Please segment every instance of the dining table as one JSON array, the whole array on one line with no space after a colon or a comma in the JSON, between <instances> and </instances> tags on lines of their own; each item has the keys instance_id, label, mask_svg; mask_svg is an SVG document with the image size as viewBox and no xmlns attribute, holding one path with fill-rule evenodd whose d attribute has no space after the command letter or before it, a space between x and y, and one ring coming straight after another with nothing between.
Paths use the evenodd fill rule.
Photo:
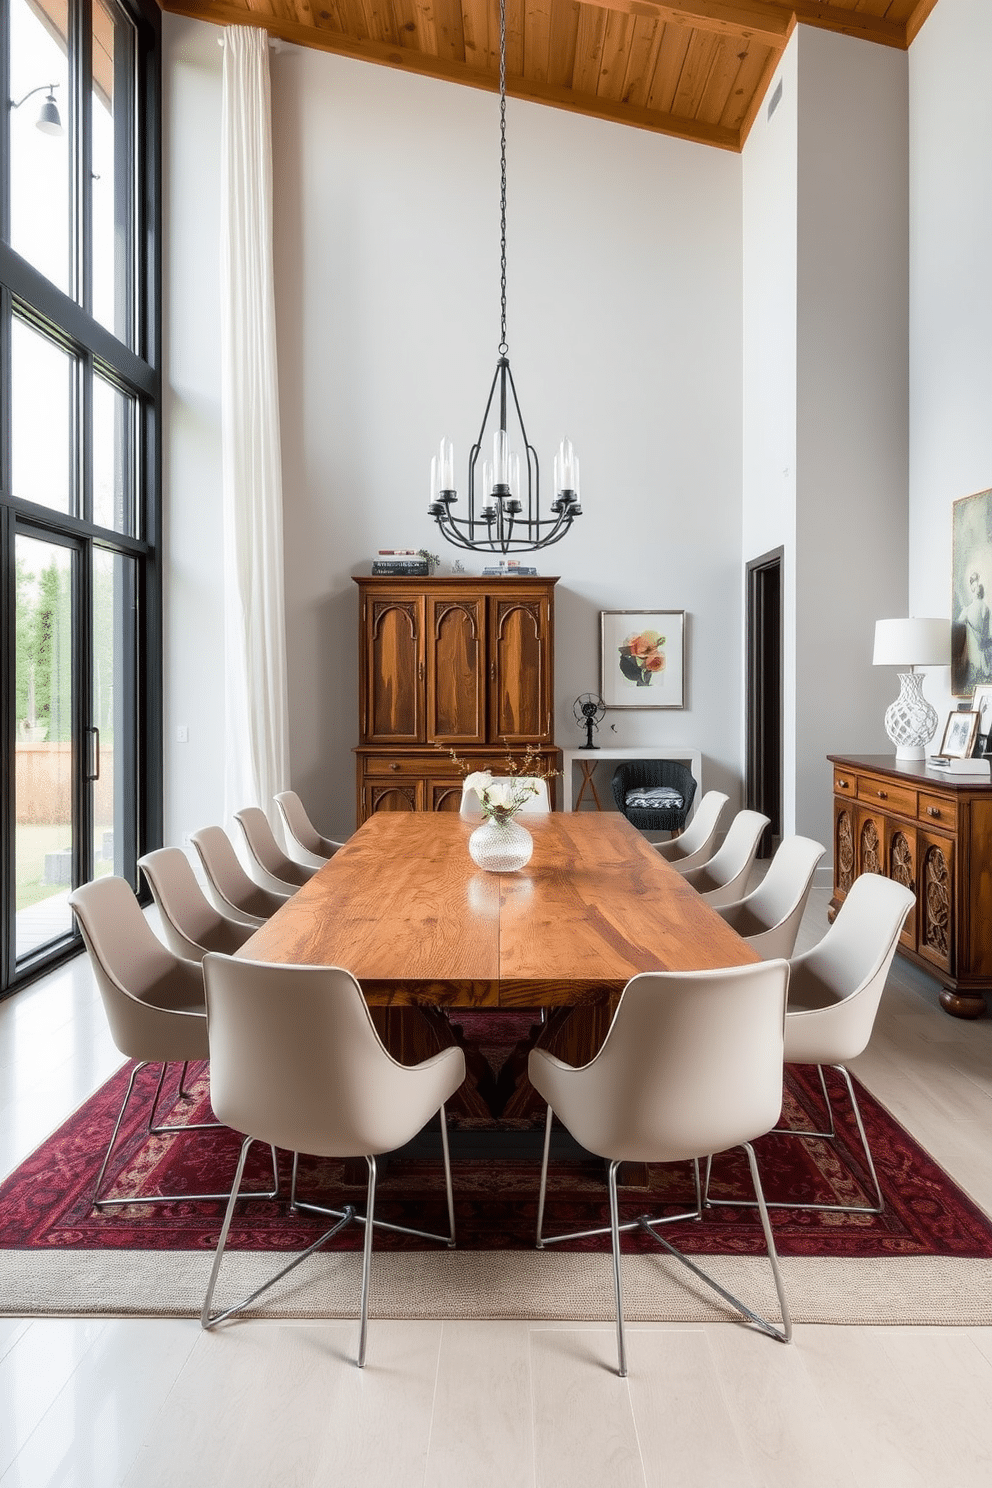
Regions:
<instances>
[{"instance_id":1,"label":"dining table","mask_svg":"<svg viewBox=\"0 0 992 1488\"><path fill-rule=\"evenodd\" d=\"M684 971L742 965L760 958L619 812L528 814L523 820L534 841L533 855L524 869L500 874L479 870L468 853L468 839L477 824L452 813L392 813L371 816L332 858L253 935L238 954L254 961L343 966L355 975L370 1006L424 1005L453 1008L556 1008L615 1002L629 978L645 971Z\"/></svg>"},{"instance_id":2,"label":"dining table","mask_svg":"<svg viewBox=\"0 0 992 1488\"><path fill-rule=\"evenodd\" d=\"M753 963L760 958L620 813L552 813L524 818L535 848L525 868L500 874L479 870L469 854L468 839L477 824L452 813L395 813L374 814L236 953L241 958L273 963L342 966L358 980L380 1034L392 1054L406 1064L427 1057L454 1040L465 1048L469 1076L459 1098L462 1115L507 1120L528 1115L535 1096L526 1078L527 1052L537 1043L576 1065L591 1058L604 1038L621 994L630 977L649 971L692 971ZM501 1074L502 1092L496 1098L486 1063L471 1039L469 1011L533 1011L530 1030Z\"/></svg>"}]
</instances>

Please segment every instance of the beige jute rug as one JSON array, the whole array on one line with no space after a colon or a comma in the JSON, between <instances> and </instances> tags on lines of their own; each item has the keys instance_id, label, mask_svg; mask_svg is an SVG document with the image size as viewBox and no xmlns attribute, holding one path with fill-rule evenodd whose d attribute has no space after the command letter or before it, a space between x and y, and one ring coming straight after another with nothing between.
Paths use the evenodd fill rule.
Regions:
<instances>
[{"instance_id":1,"label":"beige jute rug","mask_svg":"<svg viewBox=\"0 0 992 1488\"><path fill-rule=\"evenodd\" d=\"M598 1321L614 1317L610 1256L555 1252L439 1251L373 1254L370 1315L390 1319L512 1319ZM784 1258L780 1264L795 1322L845 1324L992 1325L992 1260L897 1257L867 1260ZM198 1316L213 1256L204 1252L0 1251L0 1315ZM632 1321L715 1321L738 1316L675 1261L663 1254L624 1257L625 1315ZM358 1307L360 1256L356 1252L313 1256L264 1296L252 1311L260 1317L307 1320L355 1317ZM760 1313L775 1318L777 1301L767 1260L716 1255L699 1259L715 1278ZM226 1256L214 1303L221 1309L250 1293L286 1261L284 1256L242 1252Z\"/></svg>"}]
</instances>

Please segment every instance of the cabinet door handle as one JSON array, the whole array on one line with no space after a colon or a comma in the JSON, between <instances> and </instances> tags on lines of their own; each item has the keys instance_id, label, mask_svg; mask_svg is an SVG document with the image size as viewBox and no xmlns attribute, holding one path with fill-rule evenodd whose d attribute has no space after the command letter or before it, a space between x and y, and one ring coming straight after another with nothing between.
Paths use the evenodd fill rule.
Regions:
<instances>
[{"instance_id":1,"label":"cabinet door handle","mask_svg":"<svg viewBox=\"0 0 992 1488\"><path fill-rule=\"evenodd\" d=\"M418 675L419 681L423 682L425 675L425 664L423 659L421 659L418 664Z\"/></svg>"},{"instance_id":2,"label":"cabinet door handle","mask_svg":"<svg viewBox=\"0 0 992 1488\"><path fill-rule=\"evenodd\" d=\"M495 660L492 660L490 667L490 680L494 682L497 680L497 665Z\"/></svg>"}]
</instances>

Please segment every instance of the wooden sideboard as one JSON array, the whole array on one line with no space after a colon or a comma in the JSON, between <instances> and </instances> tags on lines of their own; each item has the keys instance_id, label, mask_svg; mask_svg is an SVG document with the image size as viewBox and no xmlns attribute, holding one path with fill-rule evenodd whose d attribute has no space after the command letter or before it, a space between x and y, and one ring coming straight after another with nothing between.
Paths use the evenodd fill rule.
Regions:
<instances>
[{"instance_id":1,"label":"wooden sideboard","mask_svg":"<svg viewBox=\"0 0 992 1488\"><path fill-rule=\"evenodd\" d=\"M554 577L499 579L459 576L444 578L356 577L360 593L359 710L361 737L356 750L359 823L381 811L459 811L462 774L450 755L452 749L472 768L504 773L507 754L518 762L529 749L539 757L541 770L559 769L561 756L554 744Z\"/></svg>"},{"instance_id":2,"label":"wooden sideboard","mask_svg":"<svg viewBox=\"0 0 992 1488\"><path fill-rule=\"evenodd\" d=\"M896 762L892 755L856 757L833 755L833 835L834 879L831 912L835 914L855 878L866 872L882 873L913 889L918 901L904 928L899 947L903 954L935 975L943 987L939 999L947 1012L965 1019L980 1016L985 1009L984 993L992 989L992 784L928 768L925 762Z\"/></svg>"}]
</instances>

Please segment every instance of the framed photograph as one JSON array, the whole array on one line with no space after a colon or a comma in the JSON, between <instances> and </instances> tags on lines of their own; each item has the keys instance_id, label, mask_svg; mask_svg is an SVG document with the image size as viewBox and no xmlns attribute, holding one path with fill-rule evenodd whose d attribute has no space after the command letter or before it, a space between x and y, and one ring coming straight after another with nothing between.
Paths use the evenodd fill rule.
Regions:
<instances>
[{"instance_id":1,"label":"framed photograph","mask_svg":"<svg viewBox=\"0 0 992 1488\"><path fill-rule=\"evenodd\" d=\"M992 738L992 685L979 685L975 687L972 703L973 708L979 715L978 735L980 740L975 752L987 755L991 752L990 745Z\"/></svg>"},{"instance_id":2,"label":"framed photograph","mask_svg":"<svg viewBox=\"0 0 992 1488\"><path fill-rule=\"evenodd\" d=\"M978 733L979 715L977 711L955 711L949 714L945 727L939 753L944 757L965 758L970 756Z\"/></svg>"},{"instance_id":3,"label":"framed photograph","mask_svg":"<svg viewBox=\"0 0 992 1488\"><path fill-rule=\"evenodd\" d=\"M624 611L601 611L601 694L606 707L618 709L666 708L681 709L685 707L685 612L680 610Z\"/></svg>"},{"instance_id":4,"label":"framed photograph","mask_svg":"<svg viewBox=\"0 0 992 1488\"><path fill-rule=\"evenodd\" d=\"M992 683L992 498L992 489L956 501L953 505L952 589L951 610L952 627L951 690L954 696L972 698L977 687Z\"/></svg>"}]
</instances>

